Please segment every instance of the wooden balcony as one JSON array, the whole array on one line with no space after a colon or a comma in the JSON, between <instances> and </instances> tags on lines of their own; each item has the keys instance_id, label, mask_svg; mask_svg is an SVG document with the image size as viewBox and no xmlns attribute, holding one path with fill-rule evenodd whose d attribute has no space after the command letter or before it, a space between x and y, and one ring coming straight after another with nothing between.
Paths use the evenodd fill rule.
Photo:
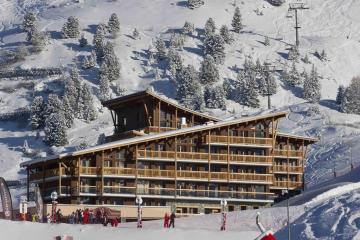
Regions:
<instances>
[{"instance_id":1,"label":"wooden balcony","mask_svg":"<svg viewBox=\"0 0 360 240\"><path fill-rule=\"evenodd\" d=\"M177 174L177 178L182 179L191 179L204 180L208 180L209 178L209 172L205 171L179 171L178 169ZM225 177L224 179L226 179Z\"/></svg>"},{"instance_id":2,"label":"wooden balcony","mask_svg":"<svg viewBox=\"0 0 360 240\"><path fill-rule=\"evenodd\" d=\"M106 175L113 175L130 176L135 176L136 172L137 171L133 168L120 168L108 167L104 167L103 174Z\"/></svg>"},{"instance_id":3,"label":"wooden balcony","mask_svg":"<svg viewBox=\"0 0 360 240\"><path fill-rule=\"evenodd\" d=\"M164 127L152 126L148 126L150 127L146 127L144 130L145 133L159 133L169 131L176 130L176 128L170 127Z\"/></svg>"},{"instance_id":4,"label":"wooden balcony","mask_svg":"<svg viewBox=\"0 0 360 240\"><path fill-rule=\"evenodd\" d=\"M230 163L231 164L254 165L272 165L272 156L244 155L238 155L230 154L232 155L211 153L209 157L209 153L185 152L178 152L176 153L172 151L158 151L138 150L138 156L140 159L159 160L174 161L176 156L177 161L209 161L214 162L227 164L228 158Z\"/></svg>"},{"instance_id":5,"label":"wooden balcony","mask_svg":"<svg viewBox=\"0 0 360 240\"><path fill-rule=\"evenodd\" d=\"M261 182L272 183L273 181L273 175L271 174L265 174L247 173L230 173L229 176L230 181L235 181L254 182Z\"/></svg>"},{"instance_id":6,"label":"wooden balcony","mask_svg":"<svg viewBox=\"0 0 360 240\"><path fill-rule=\"evenodd\" d=\"M301 166L296 166L280 165L274 165L273 170L274 173L285 173L283 174L291 173L302 174L303 172L303 167Z\"/></svg>"},{"instance_id":7,"label":"wooden balcony","mask_svg":"<svg viewBox=\"0 0 360 240\"><path fill-rule=\"evenodd\" d=\"M175 171L173 170L167 170L149 169L138 169L138 177L149 178L175 178Z\"/></svg>"},{"instance_id":8,"label":"wooden balcony","mask_svg":"<svg viewBox=\"0 0 360 240\"><path fill-rule=\"evenodd\" d=\"M80 174L83 175L101 175L101 169L96 167L80 167Z\"/></svg>"},{"instance_id":9,"label":"wooden balcony","mask_svg":"<svg viewBox=\"0 0 360 240\"><path fill-rule=\"evenodd\" d=\"M303 156L303 152L300 150L285 150L275 149L274 151L274 155L275 157L288 158L286 157L295 158L302 158Z\"/></svg>"},{"instance_id":10,"label":"wooden balcony","mask_svg":"<svg viewBox=\"0 0 360 240\"><path fill-rule=\"evenodd\" d=\"M272 138L265 138L247 137L221 136L217 135L213 135L211 136L206 136L204 140L206 144L221 145L228 145L226 144L235 145L246 145L244 146L250 145L254 145L260 147L272 148L273 140Z\"/></svg>"},{"instance_id":11,"label":"wooden balcony","mask_svg":"<svg viewBox=\"0 0 360 240\"><path fill-rule=\"evenodd\" d=\"M273 186L270 187L273 188L288 189L286 188L293 189L302 188L303 184L302 182L283 181L274 181Z\"/></svg>"}]
</instances>

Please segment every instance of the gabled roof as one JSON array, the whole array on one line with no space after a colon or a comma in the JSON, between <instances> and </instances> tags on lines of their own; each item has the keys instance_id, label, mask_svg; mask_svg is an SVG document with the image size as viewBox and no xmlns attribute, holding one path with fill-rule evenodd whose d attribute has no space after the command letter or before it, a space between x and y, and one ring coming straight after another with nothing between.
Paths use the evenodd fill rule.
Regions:
<instances>
[{"instance_id":1,"label":"gabled roof","mask_svg":"<svg viewBox=\"0 0 360 240\"><path fill-rule=\"evenodd\" d=\"M320 139L316 138L305 136L296 135L284 133L278 132L277 135L277 137L283 137L288 138L299 139L307 141L311 143L314 143L320 141L318 140Z\"/></svg>"},{"instance_id":2,"label":"gabled roof","mask_svg":"<svg viewBox=\"0 0 360 240\"><path fill-rule=\"evenodd\" d=\"M110 109L116 109L116 106L122 104L136 100L139 100L147 96L150 96L161 101L181 110L209 120L209 121L213 121L217 122L222 120L221 119L201 113L187 108L180 105L170 100L165 97L159 95L151 89L146 89L148 90L138 92L124 96L105 101L102 102L102 105Z\"/></svg>"},{"instance_id":3,"label":"gabled roof","mask_svg":"<svg viewBox=\"0 0 360 240\"><path fill-rule=\"evenodd\" d=\"M143 136L120 140L92 147L85 149L72 152L65 153L53 156L31 160L20 164L21 167L24 167L34 163L43 162L56 159L61 158L72 156L76 156L99 151L126 146L142 143L154 140L167 138L192 133L214 129L221 127L233 125L243 123L256 121L261 119L265 119L274 118L278 119L286 116L287 112L279 112L277 113L272 113L258 116L254 116L241 118L230 120L222 121L210 124L205 124L192 127L186 128L154 134L151 134Z\"/></svg>"}]
</instances>

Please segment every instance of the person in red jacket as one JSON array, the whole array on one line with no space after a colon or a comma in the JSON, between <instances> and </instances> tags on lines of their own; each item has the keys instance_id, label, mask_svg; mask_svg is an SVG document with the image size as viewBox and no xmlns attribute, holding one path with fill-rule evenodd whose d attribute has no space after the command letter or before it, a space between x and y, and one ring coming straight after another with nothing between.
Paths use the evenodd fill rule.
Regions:
<instances>
[{"instance_id":1,"label":"person in red jacket","mask_svg":"<svg viewBox=\"0 0 360 240\"><path fill-rule=\"evenodd\" d=\"M169 213L165 213L164 220L164 228L168 228L169 226L169 222L170 218L168 214Z\"/></svg>"},{"instance_id":2,"label":"person in red jacket","mask_svg":"<svg viewBox=\"0 0 360 240\"><path fill-rule=\"evenodd\" d=\"M83 224L88 224L89 222L89 211L90 210L86 209L83 214Z\"/></svg>"}]
</instances>

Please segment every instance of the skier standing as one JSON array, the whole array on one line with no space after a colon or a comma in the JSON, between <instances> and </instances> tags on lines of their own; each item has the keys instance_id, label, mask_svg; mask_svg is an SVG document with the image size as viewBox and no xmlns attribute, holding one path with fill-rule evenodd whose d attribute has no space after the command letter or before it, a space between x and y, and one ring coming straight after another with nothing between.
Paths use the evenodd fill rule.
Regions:
<instances>
[{"instance_id":1,"label":"skier standing","mask_svg":"<svg viewBox=\"0 0 360 240\"><path fill-rule=\"evenodd\" d=\"M168 213L165 213L164 220L164 228L168 228L169 226L169 217Z\"/></svg>"},{"instance_id":2,"label":"skier standing","mask_svg":"<svg viewBox=\"0 0 360 240\"><path fill-rule=\"evenodd\" d=\"M174 229L175 225L174 227L175 223L175 219L176 217L175 212L172 212L170 216L170 223L168 227L170 228L172 226Z\"/></svg>"}]
</instances>

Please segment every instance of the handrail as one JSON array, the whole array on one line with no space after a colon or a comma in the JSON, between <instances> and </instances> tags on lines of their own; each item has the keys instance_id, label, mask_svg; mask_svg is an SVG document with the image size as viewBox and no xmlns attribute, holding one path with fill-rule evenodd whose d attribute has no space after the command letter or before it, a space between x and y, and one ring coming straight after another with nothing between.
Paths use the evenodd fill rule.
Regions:
<instances>
[{"instance_id":1,"label":"handrail","mask_svg":"<svg viewBox=\"0 0 360 240\"><path fill-rule=\"evenodd\" d=\"M278 156L285 157L289 156L290 157L303 157L303 151L299 150L288 150L274 149L274 156Z\"/></svg>"},{"instance_id":2,"label":"handrail","mask_svg":"<svg viewBox=\"0 0 360 240\"><path fill-rule=\"evenodd\" d=\"M297 172L302 173L303 167L301 166L296 166L280 165L274 165L274 169L273 167L274 172Z\"/></svg>"},{"instance_id":3,"label":"handrail","mask_svg":"<svg viewBox=\"0 0 360 240\"><path fill-rule=\"evenodd\" d=\"M283 181L274 181L273 185L276 187L280 187L285 188L289 187L290 188L301 188L303 185L303 183L301 182Z\"/></svg>"},{"instance_id":4,"label":"handrail","mask_svg":"<svg viewBox=\"0 0 360 240\"><path fill-rule=\"evenodd\" d=\"M205 141L207 144L211 143L215 143L234 144L246 144L265 145L272 145L274 139L270 138L248 137L243 137L225 136L215 135L211 135L210 138L207 136L205 137Z\"/></svg>"}]
</instances>

